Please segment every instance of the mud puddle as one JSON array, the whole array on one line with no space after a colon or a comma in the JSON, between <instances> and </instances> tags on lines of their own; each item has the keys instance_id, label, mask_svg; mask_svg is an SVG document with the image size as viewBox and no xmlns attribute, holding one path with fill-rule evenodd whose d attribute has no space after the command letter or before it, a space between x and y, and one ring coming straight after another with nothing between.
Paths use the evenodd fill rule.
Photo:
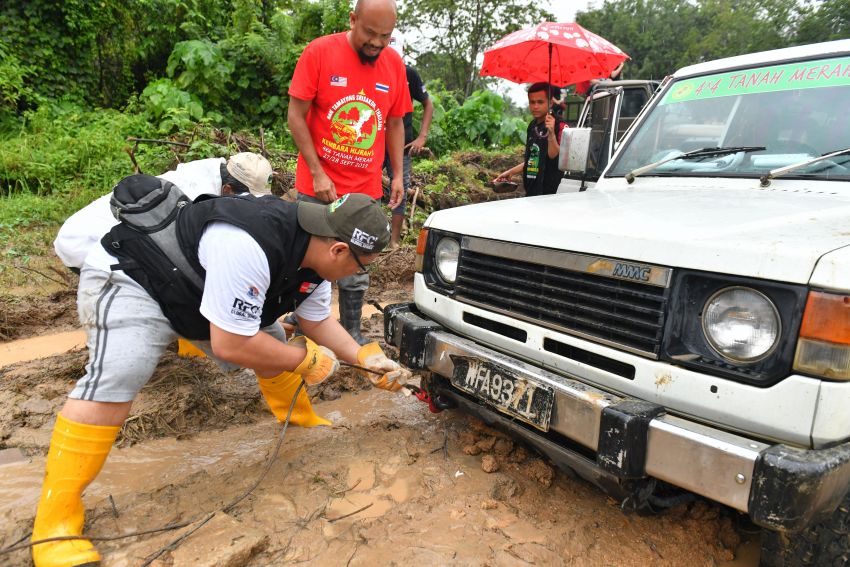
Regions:
<instances>
[{"instance_id":1,"label":"mud puddle","mask_svg":"<svg viewBox=\"0 0 850 567\"><path fill-rule=\"evenodd\" d=\"M85 347L86 337L82 330L76 330L24 339L16 340L0 344L0 367L20 362L27 361L63 353L73 349Z\"/></svg>"},{"instance_id":2,"label":"mud puddle","mask_svg":"<svg viewBox=\"0 0 850 567\"><path fill-rule=\"evenodd\" d=\"M450 565L614 565L618 566L757 565L757 561L726 563L740 544L728 515L703 501L650 518L628 514L590 485L557 473L544 461L481 423L456 412L429 414L418 400L378 391L345 394L335 401L318 403L315 409L333 420L333 426L309 429L289 428L283 447L264 482L229 514L221 513L154 565L262 565L294 563L325 565L427 564ZM205 517L243 492L261 472L276 441L279 426L269 417L256 423L198 435L186 440L162 439L113 450L99 478L86 490L87 534L112 536ZM44 458L0 466L0 517L4 526L3 546L26 535L37 502ZM137 565L184 532L175 532L98 544L106 566ZM28 554L21 552L9 557L9 565L27 565ZM482 465L488 455L501 464L496 472L485 472ZM467 454L470 441L485 449L478 455Z\"/></svg>"},{"instance_id":3,"label":"mud puddle","mask_svg":"<svg viewBox=\"0 0 850 567\"><path fill-rule=\"evenodd\" d=\"M345 370L310 392L317 412L333 419L333 426L310 429L290 428L279 455L259 488L227 514L219 512L180 545L151 563L158 567L220 565L255 567L293 563L338 566L410 564L444 565L707 566L757 566L758 541L735 512L700 500L648 518L629 514L595 488L558 471L528 449L470 417L450 411L431 415L420 401L371 389L367 380ZM101 474L86 492L87 535L112 536L205 518L245 492L260 475L276 443L279 427L264 405L251 372L221 373L209 360L181 359L169 351L138 399ZM25 537L31 526L44 469L44 458L55 415L86 363L85 349L71 350L56 338L77 327L72 294L62 293L39 301L3 298L4 316L0 316L0 340L40 337L44 342L27 356L48 355L0 365L0 548ZM413 250L408 248L382 256L368 296L384 305L410 299ZM192 527L181 530L96 544L104 556L104 566L137 566ZM382 315L364 306L364 334L376 340L382 337ZM28 551L0 557L0 565L31 565Z\"/></svg>"}]
</instances>

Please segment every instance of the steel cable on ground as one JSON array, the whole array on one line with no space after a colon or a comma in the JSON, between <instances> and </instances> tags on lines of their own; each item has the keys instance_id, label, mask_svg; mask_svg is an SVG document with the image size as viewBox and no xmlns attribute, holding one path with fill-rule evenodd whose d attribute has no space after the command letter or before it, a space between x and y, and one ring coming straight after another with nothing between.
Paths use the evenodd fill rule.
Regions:
<instances>
[{"instance_id":1,"label":"steel cable on ground","mask_svg":"<svg viewBox=\"0 0 850 567\"><path fill-rule=\"evenodd\" d=\"M305 384L303 379L295 392L276 444L262 472L252 485L239 496L218 510L209 514L201 520L197 520L165 526L160 528L135 532L119 536L58 536L25 543L15 544L0 550L0 556L17 551L29 548L38 544L58 541L77 540L83 539L91 541L112 541L167 531L171 531L192 525L194 523L199 522L197 526L147 557L141 567L147 567L165 552L172 551L178 547L180 543L208 522L219 512L229 513L232 509L251 494L266 477L275 461L283 442L297 398Z\"/></svg>"}]
</instances>

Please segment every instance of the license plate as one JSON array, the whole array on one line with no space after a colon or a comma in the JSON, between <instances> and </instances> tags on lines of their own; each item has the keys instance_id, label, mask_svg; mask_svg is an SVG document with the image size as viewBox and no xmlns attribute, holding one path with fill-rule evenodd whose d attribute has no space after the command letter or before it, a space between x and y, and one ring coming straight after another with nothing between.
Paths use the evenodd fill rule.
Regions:
<instances>
[{"instance_id":1,"label":"license plate","mask_svg":"<svg viewBox=\"0 0 850 567\"><path fill-rule=\"evenodd\" d=\"M477 360L454 357L455 369L451 381L454 386L473 395L499 411L519 419L543 431L548 431L554 397L554 391L551 387L537 383L517 375L502 367Z\"/></svg>"}]
</instances>

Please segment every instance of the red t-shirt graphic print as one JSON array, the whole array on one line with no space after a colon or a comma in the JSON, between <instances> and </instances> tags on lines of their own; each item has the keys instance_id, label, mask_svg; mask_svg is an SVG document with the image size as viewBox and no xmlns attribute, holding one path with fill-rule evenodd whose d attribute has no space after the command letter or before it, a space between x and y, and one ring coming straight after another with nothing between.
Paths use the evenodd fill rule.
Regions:
<instances>
[{"instance_id":1,"label":"red t-shirt graphic print","mask_svg":"<svg viewBox=\"0 0 850 567\"><path fill-rule=\"evenodd\" d=\"M399 55L393 49L384 49L374 64L363 64L343 33L318 38L309 44L298 61L289 90L289 95L302 100L313 100L307 115L307 123L313 143L324 170L332 180L339 195L353 192L364 193L376 199L381 197L381 171L385 150L386 122L389 117L401 117L413 109L406 82L405 67ZM296 190L307 195L314 196L312 176L303 157L299 154L296 169Z\"/></svg>"}]
</instances>

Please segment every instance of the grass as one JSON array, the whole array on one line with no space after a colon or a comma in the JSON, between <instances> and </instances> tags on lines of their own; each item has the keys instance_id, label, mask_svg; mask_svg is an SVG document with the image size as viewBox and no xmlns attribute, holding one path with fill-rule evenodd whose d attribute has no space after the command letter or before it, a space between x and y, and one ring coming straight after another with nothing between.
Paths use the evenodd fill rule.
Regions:
<instances>
[{"instance_id":1,"label":"grass","mask_svg":"<svg viewBox=\"0 0 850 567\"><path fill-rule=\"evenodd\" d=\"M56 103L26 114L15 130L0 132L0 289L19 289L23 293L53 292L61 285L67 270L53 253L52 242L63 221L76 211L110 190L117 180L134 172L128 153L127 137L157 137L144 117L131 111L103 110L86 110L68 104ZM415 180L422 188L413 227L405 237L405 243L415 242L418 230L431 210L423 204L431 194L448 196L447 207L468 200L471 187L482 188L492 175L518 162L522 155L515 157L502 151L465 151L446 155L434 160L415 159L413 167ZM210 128L197 128L174 137L191 143L192 148L179 157L183 161L244 150L245 143L253 144L252 136L245 134L233 135ZM170 169L177 160L173 148L165 145L140 144L135 151L135 158L144 172L161 172ZM279 171L294 172L295 160L289 158L288 138L275 136L266 130L265 147L272 154L288 157L275 164Z\"/></svg>"},{"instance_id":2,"label":"grass","mask_svg":"<svg viewBox=\"0 0 850 567\"><path fill-rule=\"evenodd\" d=\"M53 291L66 270L52 252L52 242L58 229L66 218L99 196L109 191L116 180L133 172L133 165L125 150L128 135L144 136L147 126L142 117L113 110L84 111L69 105L52 105L26 115L18 130L5 133L0 139L0 259L0 285L5 290L24 287ZM165 170L174 158L165 147L141 147L135 157L143 167Z\"/></svg>"}]
</instances>

